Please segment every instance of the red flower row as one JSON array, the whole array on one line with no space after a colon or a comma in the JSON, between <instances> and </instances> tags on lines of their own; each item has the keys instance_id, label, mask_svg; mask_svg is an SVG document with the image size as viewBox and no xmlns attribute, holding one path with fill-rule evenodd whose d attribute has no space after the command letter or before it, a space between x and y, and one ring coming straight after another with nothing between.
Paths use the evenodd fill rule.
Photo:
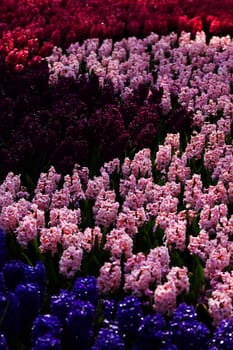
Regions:
<instances>
[{"instance_id":1,"label":"red flower row","mask_svg":"<svg viewBox=\"0 0 233 350\"><path fill-rule=\"evenodd\" d=\"M194 33L203 29L212 34L224 34L233 32L233 15L226 13L228 0L224 0L220 3L216 0L206 5L200 0L168 0L162 2L158 0L107 0L103 2L99 0L82 1L65 0L17 0L17 5L15 0L1 0L0 27L0 55L4 56L7 63L21 70L25 64L33 65L39 63L42 58L50 54L54 45L66 48L73 42L81 41L89 37L110 38L116 39L129 36L146 36L152 31L163 34L173 31L190 31Z\"/></svg>"}]
</instances>

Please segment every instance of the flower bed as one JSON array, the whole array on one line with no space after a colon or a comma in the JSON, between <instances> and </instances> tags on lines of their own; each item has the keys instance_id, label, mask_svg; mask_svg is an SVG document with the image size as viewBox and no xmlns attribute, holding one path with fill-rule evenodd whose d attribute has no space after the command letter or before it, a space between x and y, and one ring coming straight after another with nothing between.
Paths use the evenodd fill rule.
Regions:
<instances>
[{"instance_id":1,"label":"flower bed","mask_svg":"<svg viewBox=\"0 0 233 350\"><path fill-rule=\"evenodd\" d=\"M96 1L49 1L22 1L15 8L15 2L2 2L3 10L0 15L0 295L0 345L1 349L118 349L200 349L219 350L233 348L232 238L233 230L233 150L232 133L233 105L233 65L232 16L226 14L227 1L220 4L212 0L211 6L199 1L121 1L100 3Z\"/></svg>"}]
</instances>

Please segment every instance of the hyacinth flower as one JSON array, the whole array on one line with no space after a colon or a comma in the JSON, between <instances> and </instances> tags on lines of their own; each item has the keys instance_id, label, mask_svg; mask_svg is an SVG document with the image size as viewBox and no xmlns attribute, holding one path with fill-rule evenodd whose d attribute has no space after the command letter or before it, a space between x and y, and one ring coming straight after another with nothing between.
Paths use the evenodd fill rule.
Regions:
<instances>
[{"instance_id":1,"label":"hyacinth flower","mask_svg":"<svg viewBox=\"0 0 233 350\"><path fill-rule=\"evenodd\" d=\"M87 276L85 277L79 277L75 280L72 292L73 292L76 298L84 301L88 301L92 303L95 307L96 306L98 298L97 281L95 277L91 276Z\"/></svg>"},{"instance_id":2,"label":"hyacinth flower","mask_svg":"<svg viewBox=\"0 0 233 350\"><path fill-rule=\"evenodd\" d=\"M115 313L115 301L110 299L104 298L105 299L101 299L101 309L103 316L104 320L108 320L109 321L113 320Z\"/></svg>"},{"instance_id":3,"label":"hyacinth flower","mask_svg":"<svg viewBox=\"0 0 233 350\"><path fill-rule=\"evenodd\" d=\"M233 348L233 319L231 318L232 319L227 319L222 321L218 327L216 328L212 337L209 344L209 350L229 350Z\"/></svg>"},{"instance_id":4,"label":"hyacinth flower","mask_svg":"<svg viewBox=\"0 0 233 350\"><path fill-rule=\"evenodd\" d=\"M118 322L121 335L122 335L126 342L127 343L131 344L135 337L140 323L142 318L142 306L140 301L139 298L132 296L126 296L123 300L118 302L116 306L116 321Z\"/></svg>"},{"instance_id":5,"label":"hyacinth flower","mask_svg":"<svg viewBox=\"0 0 233 350\"><path fill-rule=\"evenodd\" d=\"M72 308L73 303L75 300L75 296L73 293L69 292L66 290L61 290L59 294L60 295L52 295L51 298L51 304L50 302L51 308L51 314L57 317L62 323L64 326L67 317Z\"/></svg>"},{"instance_id":6,"label":"hyacinth flower","mask_svg":"<svg viewBox=\"0 0 233 350\"><path fill-rule=\"evenodd\" d=\"M91 350L109 350L107 349L116 350L123 350L125 349L125 345L124 341L117 324L112 322L108 324L105 328L101 328L98 333L98 334L95 339L94 344L91 348Z\"/></svg>"},{"instance_id":7,"label":"hyacinth flower","mask_svg":"<svg viewBox=\"0 0 233 350\"><path fill-rule=\"evenodd\" d=\"M51 340L51 344L56 344L54 345L54 349L58 350L59 349L60 350L60 344L62 332L63 330L62 325L60 321L56 316L48 314L44 314L46 315L40 315L36 318L35 319L32 326L32 335L31 339L32 347L33 349L51 349L53 348L49 347L48 340L49 338ZM40 341L41 339L41 344L44 344L44 348L42 347L40 348Z\"/></svg>"},{"instance_id":8,"label":"hyacinth flower","mask_svg":"<svg viewBox=\"0 0 233 350\"><path fill-rule=\"evenodd\" d=\"M20 260L11 260L4 265L2 270L5 282L6 285L9 290L14 291L18 283L22 282L24 277L24 263Z\"/></svg>"},{"instance_id":9,"label":"hyacinth flower","mask_svg":"<svg viewBox=\"0 0 233 350\"><path fill-rule=\"evenodd\" d=\"M93 336L93 331L95 312L95 307L88 301L76 300L73 304L71 310L68 315L66 319L65 331L66 337L66 342L67 346L70 350L74 350L78 348L87 349L89 345L92 334Z\"/></svg>"},{"instance_id":10,"label":"hyacinth flower","mask_svg":"<svg viewBox=\"0 0 233 350\"><path fill-rule=\"evenodd\" d=\"M33 322L40 310L41 304L41 298L40 291L38 285L31 283L19 283L16 288L16 295L18 296L19 302L20 317L21 321L22 329L23 332L28 332L31 328Z\"/></svg>"},{"instance_id":11,"label":"hyacinth flower","mask_svg":"<svg viewBox=\"0 0 233 350\"><path fill-rule=\"evenodd\" d=\"M171 339L172 343L176 345L179 350L184 350L189 348L195 350L195 349L208 350L208 344L210 332L206 325L198 321L196 312L193 306L190 306L185 303L181 303L176 309L173 315L172 319L169 324L169 332Z\"/></svg>"},{"instance_id":12,"label":"hyacinth flower","mask_svg":"<svg viewBox=\"0 0 233 350\"><path fill-rule=\"evenodd\" d=\"M154 314L156 315L148 315L144 318L142 320L138 328L136 337L136 341L135 345L133 349L136 350L152 350L156 348L160 349L163 343L166 342L166 323L164 317L159 314Z\"/></svg>"}]
</instances>

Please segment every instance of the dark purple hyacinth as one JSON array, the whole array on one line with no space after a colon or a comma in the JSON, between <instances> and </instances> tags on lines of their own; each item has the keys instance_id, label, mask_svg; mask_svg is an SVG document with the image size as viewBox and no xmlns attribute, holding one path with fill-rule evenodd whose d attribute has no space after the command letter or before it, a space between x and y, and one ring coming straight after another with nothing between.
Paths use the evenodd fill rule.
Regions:
<instances>
[{"instance_id":1,"label":"dark purple hyacinth","mask_svg":"<svg viewBox=\"0 0 233 350\"><path fill-rule=\"evenodd\" d=\"M137 297L131 296L126 296L123 300L117 303L116 310L116 319L119 324L119 326L121 333L125 336L130 337L135 336L136 333L141 321L142 317L142 308L141 303Z\"/></svg>"},{"instance_id":2,"label":"dark purple hyacinth","mask_svg":"<svg viewBox=\"0 0 233 350\"><path fill-rule=\"evenodd\" d=\"M70 350L74 350L78 348L83 349L88 349L89 344L91 337L93 334L93 329L95 313L95 308L91 302L87 301L77 300L72 304L72 309L69 313L66 319L66 331L67 339L66 337L67 346Z\"/></svg>"},{"instance_id":3,"label":"dark purple hyacinth","mask_svg":"<svg viewBox=\"0 0 233 350\"><path fill-rule=\"evenodd\" d=\"M95 340L94 344L91 349L94 350L124 350L125 346L123 338L120 333L119 328L116 323L111 323L105 328L101 328Z\"/></svg>"},{"instance_id":4,"label":"dark purple hyacinth","mask_svg":"<svg viewBox=\"0 0 233 350\"><path fill-rule=\"evenodd\" d=\"M34 320L32 328L32 346L34 347L39 338L41 338L41 337L45 339L47 337L57 339L61 339L61 337L63 329L60 321L56 316L48 314L44 314L46 315L40 315Z\"/></svg>"},{"instance_id":5,"label":"dark purple hyacinth","mask_svg":"<svg viewBox=\"0 0 233 350\"><path fill-rule=\"evenodd\" d=\"M155 139L157 135L159 125L159 121L160 117L157 109L157 105L148 105L150 104L140 107L137 113L129 125L128 129L130 134L131 146L141 148L148 147L152 146Z\"/></svg>"},{"instance_id":6,"label":"dark purple hyacinth","mask_svg":"<svg viewBox=\"0 0 233 350\"><path fill-rule=\"evenodd\" d=\"M88 276L84 277L79 277L75 280L73 290L72 290L77 299L78 299L91 302L94 306L97 304L98 299L97 280L95 277L91 276Z\"/></svg>"},{"instance_id":7,"label":"dark purple hyacinth","mask_svg":"<svg viewBox=\"0 0 233 350\"><path fill-rule=\"evenodd\" d=\"M134 348L134 350L153 350L156 348L160 348L162 344L162 340L166 342L166 323L164 319L161 315L157 314L153 315L147 315L141 322L137 331L136 340L136 344Z\"/></svg>"},{"instance_id":8,"label":"dark purple hyacinth","mask_svg":"<svg viewBox=\"0 0 233 350\"><path fill-rule=\"evenodd\" d=\"M189 306L185 303L181 303L177 308L174 314L172 319L169 324L169 331L172 343L174 344L181 350L191 349L194 350L198 349L203 350L207 350L208 346L209 336L210 332L206 325L202 323L197 320L197 315L193 306Z\"/></svg>"},{"instance_id":9,"label":"dark purple hyacinth","mask_svg":"<svg viewBox=\"0 0 233 350\"><path fill-rule=\"evenodd\" d=\"M218 327L216 328L212 338L209 345L209 350L232 350L233 348L233 319L231 318L232 319L227 319L222 321Z\"/></svg>"}]
</instances>

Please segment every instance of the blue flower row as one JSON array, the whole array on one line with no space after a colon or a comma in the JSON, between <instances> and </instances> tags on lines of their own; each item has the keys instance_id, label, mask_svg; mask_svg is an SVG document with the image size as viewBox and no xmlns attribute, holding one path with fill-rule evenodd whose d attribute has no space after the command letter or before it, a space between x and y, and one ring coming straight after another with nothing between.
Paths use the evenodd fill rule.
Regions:
<instances>
[{"instance_id":1,"label":"blue flower row","mask_svg":"<svg viewBox=\"0 0 233 350\"><path fill-rule=\"evenodd\" d=\"M194 307L181 302L170 319L166 319L158 313L147 313L144 303L134 296L126 296L119 301L113 299L101 298L98 294L96 278L92 276L78 277L70 290L60 290L59 295L48 295L46 288L46 270L43 262L38 262L34 267L19 260L7 260L7 252L5 235L0 229L0 350L24 348L36 350L87 349L96 350L119 349L148 350L152 349L171 350L184 349L217 350L233 348L233 320L224 320L213 332L203 323L199 321Z\"/></svg>"}]
</instances>

